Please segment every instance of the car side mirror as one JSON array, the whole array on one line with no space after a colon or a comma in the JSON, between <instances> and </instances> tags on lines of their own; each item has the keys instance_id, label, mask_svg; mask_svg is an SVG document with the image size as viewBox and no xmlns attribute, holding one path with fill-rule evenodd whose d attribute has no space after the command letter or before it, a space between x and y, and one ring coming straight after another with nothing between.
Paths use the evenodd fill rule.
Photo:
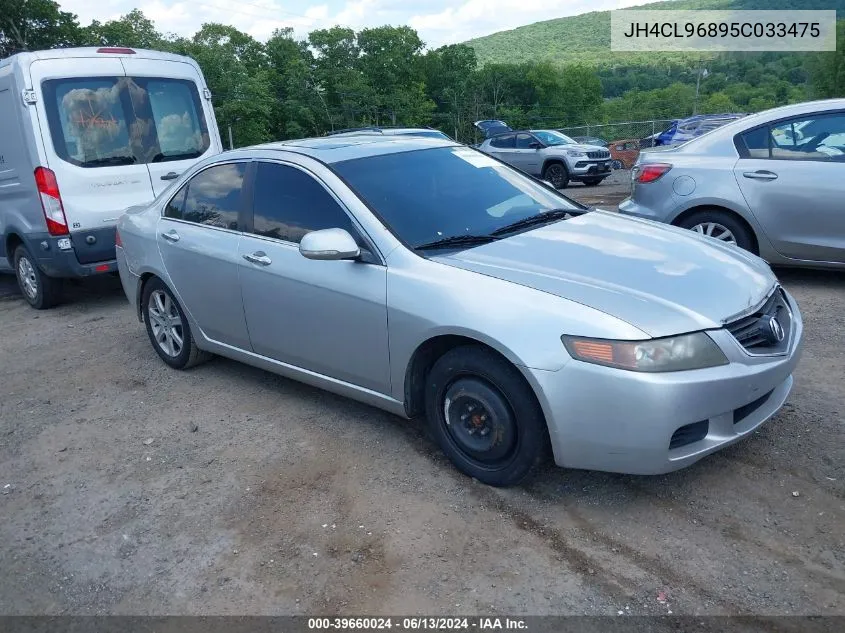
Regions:
<instances>
[{"instance_id":1,"label":"car side mirror","mask_svg":"<svg viewBox=\"0 0 845 633\"><path fill-rule=\"evenodd\" d=\"M314 260L342 260L357 259L360 255L360 249L354 238L345 230L340 228L333 228L309 232L300 240L299 251L303 257Z\"/></svg>"},{"instance_id":2,"label":"car side mirror","mask_svg":"<svg viewBox=\"0 0 845 633\"><path fill-rule=\"evenodd\" d=\"M534 149L540 149L543 147L542 144L536 141L533 141L529 143L529 148Z\"/></svg>"}]
</instances>

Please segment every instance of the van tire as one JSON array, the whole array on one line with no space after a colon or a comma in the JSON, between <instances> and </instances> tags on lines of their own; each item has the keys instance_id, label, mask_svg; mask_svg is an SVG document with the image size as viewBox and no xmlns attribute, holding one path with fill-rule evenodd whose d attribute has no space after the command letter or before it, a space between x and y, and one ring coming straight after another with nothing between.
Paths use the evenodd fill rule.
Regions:
<instances>
[{"instance_id":1,"label":"van tire","mask_svg":"<svg viewBox=\"0 0 845 633\"><path fill-rule=\"evenodd\" d=\"M61 279L50 277L39 268L35 259L24 245L19 245L16 249L13 256L16 278L21 292L26 301L34 308L40 310L48 309L59 303L62 297L63 284Z\"/></svg>"}]
</instances>

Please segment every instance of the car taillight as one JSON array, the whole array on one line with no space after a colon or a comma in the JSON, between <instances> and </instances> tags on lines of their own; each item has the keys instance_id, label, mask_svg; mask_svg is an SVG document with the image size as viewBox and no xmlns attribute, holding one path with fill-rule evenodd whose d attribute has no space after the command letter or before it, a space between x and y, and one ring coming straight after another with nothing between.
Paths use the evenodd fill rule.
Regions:
<instances>
[{"instance_id":1,"label":"car taillight","mask_svg":"<svg viewBox=\"0 0 845 633\"><path fill-rule=\"evenodd\" d=\"M122 241L120 235L119 230L116 229L115 236L115 245L119 247L122 247Z\"/></svg>"},{"instance_id":2,"label":"car taillight","mask_svg":"<svg viewBox=\"0 0 845 633\"><path fill-rule=\"evenodd\" d=\"M39 167L35 169L34 175L49 233L54 236L67 235L69 232L58 186L54 172L46 167Z\"/></svg>"},{"instance_id":3,"label":"car taillight","mask_svg":"<svg viewBox=\"0 0 845 633\"><path fill-rule=\"evenodd\" d=\"M135 54L135 51L129 48L121 47L102 47L97 49L97 53L120 54Z\"/></svg>"},{"instance_id":4,"label":"car taillight","mask_svg":"<svg viewBox=\"0 0 845 633\"><path fill-rule=\"evenodd\" d=\"M641 183L649 183L658 180L673 167L669 164L657 163L659 164L645 164L639 166L636 176L636 182Z\"/></svg>"}]
</instances>

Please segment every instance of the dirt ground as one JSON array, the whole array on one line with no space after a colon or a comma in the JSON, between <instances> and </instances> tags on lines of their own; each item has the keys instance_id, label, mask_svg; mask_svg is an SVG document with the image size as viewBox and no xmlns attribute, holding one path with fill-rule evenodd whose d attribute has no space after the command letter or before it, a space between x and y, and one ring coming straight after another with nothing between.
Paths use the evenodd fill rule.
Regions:
<instances>
[{"instance_id":1,"label":"dirt ground","mask_svg":"<svg viewBox=\"0 0 845 633\"><path fill-rule=\"evenodd\" d=\"M805 352L788 405L753 437L680 472L660 477L636 477L549 468L529 484L509 490L490 489L457 473L427 438L419 425L228 360L216 359L187 372L172 371L157 358L114 278L69 288L65 304L44 313L31 310L10 285L11 277L0 281L0 614L666 614L845 614L845 275L831 272L777 271L802 306L806 324Z\"/></svg>"}]
</instances>

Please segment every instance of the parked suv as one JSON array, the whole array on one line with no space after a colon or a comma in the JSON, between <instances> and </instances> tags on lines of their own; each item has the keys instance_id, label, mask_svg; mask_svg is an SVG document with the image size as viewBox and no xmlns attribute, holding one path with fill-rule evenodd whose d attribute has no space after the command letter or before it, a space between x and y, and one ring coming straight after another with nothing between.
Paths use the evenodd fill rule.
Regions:
<instances>
[{"instance_id":1,"label":"parked suv","mask_svg":"<svg viewBox=\"0 0 845 633\"><path fill-rule=\"evenodd\" d=\"M570 181L579 181L589 186L597 185L611 174L611 165L610 152L604 147L580 144L560 132L553 130L527 130L506 132L487 139L478 146L480 150L533 176L539 177L549 182L556 188L561 189L566 187Z\"/></svg>"}]
</instances>

